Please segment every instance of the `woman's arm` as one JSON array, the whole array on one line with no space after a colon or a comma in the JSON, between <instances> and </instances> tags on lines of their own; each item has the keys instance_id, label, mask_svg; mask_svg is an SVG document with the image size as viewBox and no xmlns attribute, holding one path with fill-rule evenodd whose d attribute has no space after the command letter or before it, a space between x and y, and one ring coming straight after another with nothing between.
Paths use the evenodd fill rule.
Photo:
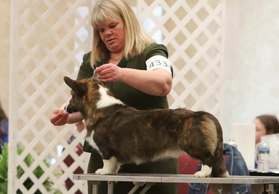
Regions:
<instances>
[{"instance_id":1,"label":"woman's arm","mask_svg":"<svg viewBox=\"0 0 279 194\"><path fill-rule=\"evenodd\" d=\"M60 126L68 123L69 124L70 124L82 121L82 116L80 112L71 113L67 113L64 109L56 109L58 110L54 110L51 116L50 120L53 125Z\"/></svg>"},{"instance_id":2,"label":"woman's arm","mask_svg":"<svg viewBox=\"0 0 279 194\"><path fill-rule=\"evenodd\" d=\"M96 68L96 72L98 75L100 80L105 82L118 80L123 82L143 92L151 95L160 96L165 96L170 92L172 83L172 78L171 73L163 69L155 69L150 71L133 69L129 68L121 68L114 64L110 63L109 63Z\"/></svg>"},{"instance_id":3,"label":"woman's arm","mask_svg":"<svg viewBox=\"0 0 279 194\"><path fill-rule=\"evenodd\" d=\"M80 122L84 119L83 118L80 112L73 112L75 113L70 113L68 117L67 122L69 124Z\"/></svg>"},{"instance_id":4,"label":"woman's arm","mask_svg":"<svg viewBox=\"0 0 279 194\"><path fill-rule=\"evenodd\" d=\"M165 96L170 92L172 83L172 79L171 75L167 71L159 69L154 70L150 71L143 70L139 70L127 68L122 68L121 73L120 80L127 84L143 92L151 95L160 96Z\"/></svg>"}]
</instances>

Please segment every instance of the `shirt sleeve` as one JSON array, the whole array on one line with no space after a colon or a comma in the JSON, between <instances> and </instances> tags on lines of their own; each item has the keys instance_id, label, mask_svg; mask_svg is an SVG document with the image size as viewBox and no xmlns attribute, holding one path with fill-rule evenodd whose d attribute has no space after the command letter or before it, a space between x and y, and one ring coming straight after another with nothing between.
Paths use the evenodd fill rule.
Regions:
<instances>
[{"instance_id":1,"label":"shirt sleeve","mask_svg":"<svg viewBox=\"0 0 279 194\"><path fill-rule=\"evenodd\" d=\"M91 52L88 52L90 53L86 53L83 57L83 60L81 65L79 69L78 75L77 76L77 80L88 78L92 77L94 70L92 66L91 65L90 60L90 56Z\"/></svg>"}]
</instances>

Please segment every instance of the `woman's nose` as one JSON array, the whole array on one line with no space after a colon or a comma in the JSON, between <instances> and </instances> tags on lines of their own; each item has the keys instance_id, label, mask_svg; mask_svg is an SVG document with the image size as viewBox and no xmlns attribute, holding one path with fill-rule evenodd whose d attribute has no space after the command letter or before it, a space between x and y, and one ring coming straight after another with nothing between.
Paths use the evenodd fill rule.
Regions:
<instances>
[{"instance_id":1,"label":"woman's nose","mask_svg":"<svg viewBox=\"0 0 279 194\"><path fill-rule=\"evenodd\" d=\"M107 36L111 35L112 34L112 30L111 29L107 29L106 31L105 29L104 35Z\"/></svg>"}]
</instances>

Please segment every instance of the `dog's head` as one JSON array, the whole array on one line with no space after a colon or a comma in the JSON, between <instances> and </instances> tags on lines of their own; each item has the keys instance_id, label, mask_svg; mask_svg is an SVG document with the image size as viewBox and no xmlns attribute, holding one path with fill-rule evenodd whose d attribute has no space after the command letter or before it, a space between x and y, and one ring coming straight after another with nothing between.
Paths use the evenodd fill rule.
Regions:
<instances>
[{"instance_id":1,"label":"dog's head","mask_svg":"<svg viewBox=\"0 0 279 194\"><path fill-rule=\"evenodd\" d=\"M64 77L64 80L67 85L72 89L71 93L72 97L69 102L67 106L67 112L71 113L74 112L80 112L85 116L88 111L94 111L95 108L96 110L96 102L100 99L100 95L98 91L99 87L99 85L98 81L93 79L73 80L72 79L68 77Z\"/></svg>"}]
</instances>

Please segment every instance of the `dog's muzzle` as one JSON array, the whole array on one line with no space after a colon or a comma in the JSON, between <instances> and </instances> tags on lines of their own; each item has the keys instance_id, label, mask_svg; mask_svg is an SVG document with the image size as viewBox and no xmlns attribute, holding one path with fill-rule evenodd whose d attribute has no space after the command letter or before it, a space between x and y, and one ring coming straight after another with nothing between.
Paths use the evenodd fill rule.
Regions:
<instances>
[{"instance_id":1,"label":"dog's muzzle","mask_svg":"<svg viewBox=\"0 0 279 194\"><path fill-rule=\"evenodd\" d=\"M73 107L69 105L66 105L64 108L65 111L69 113L78 112L78 110Z\"/></svg>"}]
</instances>

